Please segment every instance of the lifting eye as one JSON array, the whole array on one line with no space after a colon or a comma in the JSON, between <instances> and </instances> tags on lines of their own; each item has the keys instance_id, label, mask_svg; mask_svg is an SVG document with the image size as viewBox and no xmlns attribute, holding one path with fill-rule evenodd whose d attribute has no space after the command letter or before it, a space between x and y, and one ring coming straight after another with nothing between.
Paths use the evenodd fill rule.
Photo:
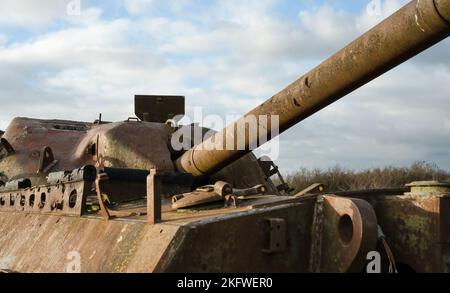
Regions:
<instances>
[{"instance_id":1,"label":"lifting eye","mask_svg":"<svg viewBox=\"0 0 450 293\"><path fill-rule=\"evenodd\" d=\"M96 156L97 152L97 147L96 143L94 143L89 146L88 147L86 151L87 154L92 156Z\"/></svg>"},{"instance_id":2,"label":"lifting eye","mask_svg":"<svg viewBox=\"0 0 450 293\"><path fill-rule=\"evenodd\" d=\"M15 153L15 151L14 149L8 141L4 138L0 138L0 148L1 148L5 149L9 156L10 155L11 155Z\"/></svg>"}]
</instances>

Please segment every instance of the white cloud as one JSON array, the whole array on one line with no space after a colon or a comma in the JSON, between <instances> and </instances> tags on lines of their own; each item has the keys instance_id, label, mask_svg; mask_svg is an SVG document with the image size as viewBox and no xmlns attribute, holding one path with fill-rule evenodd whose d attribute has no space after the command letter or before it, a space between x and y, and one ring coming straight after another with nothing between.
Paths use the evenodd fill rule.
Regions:
<instances>
[{"instance_id":1,"label":"white cloud","mask_svg":"<svg viewBox=\"0 0 450 293\"><path fill-rule=\"evenodd\" d=\"M93 25L98 21L99 21L103 13L103 10L98 8L92 7L87 7L89 8L84 8L81 10L79 15L75 15L69 16L66 18L67 22L68 22L74 25L85 25L83 26Z\"/></svg>"},{"instance_id":2,"label":"white cloud","mask_svg":"<svg viewBox=\"0 0 450 293\"><path fill-rule=\"evenodd\" d=\"M124 0L124 5L127 11L132 15L140 15L148 13L153 9L154 5L154 0Z\"/></svg>"},{"instance_id":3,"label":"white cloud","mask_svg":"<svg viewBox=\"0 0 450 293\"><path fill-rule=\"evenodd\" d=\"M5 45L8 39L9 38L5 35L0 34L0 48Z\"/></svg>"},{"instance_id":4,"label":"white cloud","mask_svg":"<svg viewBox=\"0 0 450 293\"><path fill-rule=\"evenodd\" d=\"M66 6L71 0L41 0L37 1L21 0L0 0L0 24L18 26L27 26L32 27L38 25L43 25L51 23L56 18L62 18L66 17Z\"/></svg>"},{"instance_id":5,"label":"white cloud","mask_svg":"<svg viewBox=\"0 0 450 293\"><path fill-rule=\"evenodd\" d=\"M299 18L304 29L305 29L309 36L313 36L314 39L319 39L326 40L330 43L341 42L342 38L346 39L350 35L355 33L355 26L352 20L355 16L350 13L345 11L340 11L335 9L330 6L321 6L313 10L305 10L299 12Z\"/></svg>"},{"instance_id":6,"label":"white cloud","mask_svg":"<svg viewBox=\"0 0 450 293\"><path fill-rule=\"evenodd\" d=\"M407 3L410 1L408 0L387 0L381 1L378 2L376 1L372 3L379 3L378 7L369 7L358 17L356 21L357 25L360 30L365 31L369 29L383 20L388 17ZM370 9L375 8L375 11Z\"/></svg>"}]
</instances>

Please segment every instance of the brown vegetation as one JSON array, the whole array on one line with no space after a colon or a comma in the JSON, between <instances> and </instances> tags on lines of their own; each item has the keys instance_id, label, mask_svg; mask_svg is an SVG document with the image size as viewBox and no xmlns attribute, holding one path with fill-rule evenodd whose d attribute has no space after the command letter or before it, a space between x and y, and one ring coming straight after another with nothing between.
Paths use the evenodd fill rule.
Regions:
<instances>
[{"instance_id":1,"label":"brown vegetation","mask_svg":"<svg viewBox=\"0 0 450 293\"><path fill-rule=\"evenodd\" d=\"M356 171L342 168L337 166L324 170L319 169L309 170L304 168L294 173L287 176L286 180L293 189L298 192L314 183L323 183L328 191L341 191L384 188L391 188L402 187L406 184L414 181L433 180L450 180L450 172L440 169L437 165L424 162L416 162L409 167L403 168L390 166L382 168L374 168L361 171Z\"/></svg>"}]
</instances>

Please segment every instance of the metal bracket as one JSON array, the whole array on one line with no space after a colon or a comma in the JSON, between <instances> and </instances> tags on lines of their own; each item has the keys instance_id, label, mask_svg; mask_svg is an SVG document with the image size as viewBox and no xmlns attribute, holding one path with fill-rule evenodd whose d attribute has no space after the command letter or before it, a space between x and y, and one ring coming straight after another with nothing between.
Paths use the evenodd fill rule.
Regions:
<instances>
[{"instance_id":1,"label":"metal bracket","mask_svg":"<svg viewBox=\"0 0 450 293\"><path fill-rule=\"evenodd\" d=\"M339 197L331 195L323 195L323 210L322 235L320 258L320 272L359 272L360 269L366 262L367 253L376 249L378 224L375 212L373 208L367 201L360 199Z\"/></svg>"},{"instance_id":2,"label":"metal bracket","mask_svg":"<svg viewBox=\"0 0 450 293\"><path fill-rule=\"evenodd\" d=\"M162 202L161 204L162 196L162 181L163 175L160 170L155 169L151 169L149 174L147 178L147 222L151 224L155 224L161 222L162 216Z\"/></svg>"},{"instance_id":3,"label":"metal bracket","mask_svg":"<svg viewBox=\"0 0 450 293\"><path fill-rule=\"evenodd\" d=\"M30 179L26 178L19 179L7 182L5 186L0 187L0 212L17 212L72 216L81 216L84 210L87 196L91 193L93 183L95 179L95 169L91 166L86 166L69 172L69 171L50 173L47 179L47 185L32 186Z\"/></svg>"},{"instance_id":4,"label":"metal bracket","mask_svg":"<svg viewBox=\"0 0 450 293\"><path fill-rule=\"evenodd\" d=\"M264 220L268 225L269 229L268 233L267 246L261 251L264 253L278 253L282 252L286 250L286 239L287 234L286 221L280 218L268 218Z\"/></svg>"},{"instance_id":5,"label":"metal bracket","mask_svg":"<svg viewBox=\"0 0 450 293\"><path fill-rule=\"evenodd\" d=\"M109 179L107 174L105 173L99 173L96 178L95 183L96 190L98 202L100 206L100 211L102 216L105 220L109 220L111 217L108 211L104 202L101 187L101 182Z\"/></svg>"},{"instance_id":6,"label":"metal bracket","mask_svg":"<svg viewBox=\"0 0 450 293\"><path fill-rule=\"evenodd\" d=\"M319 193L323 193L325 190L325 186L321 183L314 183L301 191L293 196L296 197L300 197L304 196L308 194Z\"/></svg>"},{"instance_id":7,"label":"metal bracket","mask_svg":"<svg viewBox=\"0 0 450 293\"><path fill-rule=\"evenodd\" d=\"M232 194L231 194L224 196L224 206L225 208L232 207L236 208L238 205L239 200L238 197Z\"/></svg>"},{"instance_id":8,"label":"metal bracket","mask_svg":"<svg viewBox=\"0 0 450 293\"><path fill-rule=\"evenodd\" d=\"M278 192L282 192L283 191L289 194L294 190L288 185L290 184L286 183L282 175L279 170L278 166L271 160L267 157L262 157L257 160L257 161L266 177L266 179L268 179L275 175L277 175L279 180L281 183L277 186L276 187Z\"/></svg>"},{"instance_id":9,"label":"metal bracket","mask_svg":"<svg viewBox=\"0 0 450 293\"><path fill-rule=\"evenodd\" d=\"M47 146L45 147L44 147L40 153L39 166L38 173L48 173L58 162L59 161L55 160L53 152L51 148Z\"/></svg>"}]
</instances>

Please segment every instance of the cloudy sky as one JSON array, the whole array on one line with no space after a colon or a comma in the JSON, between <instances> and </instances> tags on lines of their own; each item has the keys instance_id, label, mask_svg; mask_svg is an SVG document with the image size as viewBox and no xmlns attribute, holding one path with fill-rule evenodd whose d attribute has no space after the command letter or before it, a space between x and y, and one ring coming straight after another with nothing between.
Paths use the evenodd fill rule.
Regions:
<instances>
[{"instance_id":1,"label":"cloudy sky","mask_svg":"<svg viewBox=\"0 0 450 293\"><path fill-rule=\"evenodd\" d=\"M138 94L179 94L187 96L188 114L196 107L203 107L203 113L225 115L244 113L280 90L408 1L402 0L380 0L379 9L366 10L370 0L142 0L81 0L81 10L77 10L77 1L63 0L0 0L0 129L5 129L14 116L94 121L101 111L105 120L122 120L133 115L133 95ZM406 166L417 160L434 162L450 171L450 41L447 40L315 115L282 135L278 163L288 173L299 167L326 167L338 164L356 169L387 165Z\"/></svg>"}]
</instances>

